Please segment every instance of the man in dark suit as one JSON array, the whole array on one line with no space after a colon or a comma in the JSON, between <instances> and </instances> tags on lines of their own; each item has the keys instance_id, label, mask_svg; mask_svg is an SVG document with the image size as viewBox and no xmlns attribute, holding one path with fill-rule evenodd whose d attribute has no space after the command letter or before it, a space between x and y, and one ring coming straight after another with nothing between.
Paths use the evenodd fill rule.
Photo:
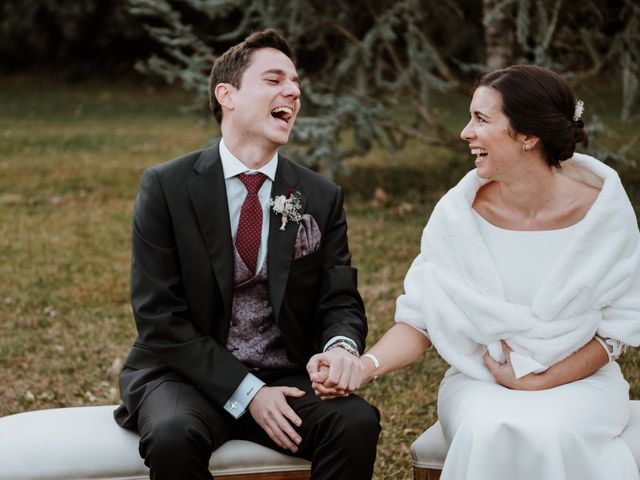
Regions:
<instances>
[{"instance_id":1,"label":"man in dark suit","mask_svg":"<svg viewBox=\"0 0 640 480\"><path fill-rule=\"evenodd\" d=\"M327 391L341 393L360 383L362 369L357 355L364 350L367 327L363 304L357 289L356 270L351 267L342 190L331 182L277 154L279 147L287 142L300 106L299 81L288 44L278 33L270 29L249 36L216 60L210 78L211 107L221 126L222 140L212 148L193 152L144 172L134 211L132 243L132 302L138 334L119 379L123 404L114 414L119 425L136 429L141 433L140 452L154 479L211 479L207 464L211 452L231 438L247 439L312 460L312 479L371 479L380 429L378 411L356 395L323 400L316 395L305 367L313 355L321 355L324 365L314 362L314 372L321 368L329 379Z\"/></svg>"}]
</instances>

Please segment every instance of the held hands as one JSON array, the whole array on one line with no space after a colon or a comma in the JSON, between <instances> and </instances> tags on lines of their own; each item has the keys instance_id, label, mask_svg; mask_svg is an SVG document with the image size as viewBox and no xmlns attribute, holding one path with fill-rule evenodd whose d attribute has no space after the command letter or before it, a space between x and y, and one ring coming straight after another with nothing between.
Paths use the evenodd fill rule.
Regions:
<instances>
[{"instance_id":1,"label":"held hands","mask_svg":"<svg viewBox=\"0 0 640 480\"><path fill-rule=\"evenodd\" d=\"M510 356L512 349L508 346L504 340L501 340L501 345L507 362L502 363L498 362L491 357L487 351L484 355L484 363L494 377L497 383L505 387L516 390L539 390L544 388L541 384L539 374L531 373L517 379L512 365Z\"/></svg>"},{"instance_id":2,"label":"held hands","mask_svg":"<svg viewBox=\"0 0 640 480\"><path fill-rule=\"evenodd\" d=\"M263 386L250 402L248 409L254 419L277 445L294 453L298 451L298 446L301 442L301 438L292 425L299 427L303 422L286 401L286 397L294 397L299 398L305 395L305 391L292 387L271 387Z\"/></svg>"},{"instance_id":3,"label":"held hands","mask_svg":"<svg viewBox=\"0 0 640 480\"><path fill-rule=\"evenodd\" d=\"M335 398L345 397L349 396L349 393L337 388L330 388L324 385L329 376L329 367L325 365L320 365L319 374L312 377L317 379L317 381L312 381L312 387L319 398L323 400L329 400Z\"/></svg>"},{"instance_id":4,"label":"held hands","mask_svg":"<svg viewBox=\"0 0 640 480\"><path fill-rule=\"evenodd\" d=\"M363 365L359 358L340 347L336 347L322 353L314 355L309 361L307 365L307 369L315 392L321 399L326 400L339 397L344 397L348 396L361 386L363 378Z\"/></svg>"}]
</instances>

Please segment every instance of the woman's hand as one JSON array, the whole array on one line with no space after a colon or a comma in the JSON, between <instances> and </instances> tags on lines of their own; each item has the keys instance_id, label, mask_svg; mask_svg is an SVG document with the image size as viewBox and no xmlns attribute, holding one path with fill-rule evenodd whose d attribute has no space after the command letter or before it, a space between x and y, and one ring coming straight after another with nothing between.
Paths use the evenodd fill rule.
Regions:
<instances>
[{"instance_id":1,"label":"woman's hand","mask_svg":"<svg viewBox=\"0 0 640 480\"><path fill-rule=\"evenodd\" d=\"M546 388L542 383L540 374L530 373L518 379L515 374L511 361L510 354L513 350L501 339L501 345L506 361L503 363L498 362L491 357L487 351L484 355L484 363L494 377L497 383L508 388L516 390L540 390Z\"/></svg>"},{"instance_id":2,"label":"woman's hand","mask_svg":"<svg viewBox=\"0 0 640 480\"><path fill-rule=\"evenodd\" d=\"M512 351L505 342L501 341L502 348L507 361L502 364L492 359L487 352L484 356L484 363L490 371L498 384L516 390L539 390L551 388L583 379L594 373L610 361L607 353L598 341L593 339L571 355L539 374L530 373L516 380L514 370L511 364L510 355Z\"/></svg>"},{"instance_id":3,"label":"woman's hand","mask_svg":"<svg viewBox=\"0 0 640 480\"><path fill-rule=\"evenodd\" d=\"M593 340L573 354L540 374L530 373L520 378L516 378L510 356L512 350L503 339L501 345L506 361L502 363L496 361L486 352L483 361L499 385L516 390L540 390L550 388L581 379L593 373L608 362L608 357L599 343ZM411 327L398 323L374 347L377 355L383 359L385 366L376 374L384 374L402 367L414 361L430 344L426 338ZM317 395L324 399L348 396L373 377L373 373L358 359L361 368L354 369L360 373L344 385L328 382L331 362L317 362L317 368L309 371ZM393 348L395 357L388 356L383 352L398 344L408 345L412 348L405 349L402 355L398 355L397 349ZM410 339L415 340L416 346L406 341Z\"/></svg>"},{"instance_id":4,"label":"woman's hand","mask_svg":"<svg viewBox=\"0 0 640 480\"><path fill-rule=\"evenodd\" d=\"M361 361L358 356L353 355L342 348L336 347L319 354L314 355L309 361L307 365L307 370L315 393L322 399L329 399L348 396L360 387L362 380L363 367Z\"/></svg>"},{"instance_id":5,"label":"woman's hand","mask_svg":"<svg viewBox=\"0 0 640 480\"><path fill-rule=\"evenodd\" d=\"M322 364L319 368L317 373L311 376L312 380L312 386L317 396L323 400L330 400L330 399L346 397L355 392L359 386L359 385L352 390L347 390L336 387L330 387L326 384L329 377L329 367Z\"/></svg>"},{"instance_id":6,"label":"woman's hand","mask_svg":"<svg viewBox=\"0 0 640 480\"><path fill-rule=\"evenodd\" d=\"M404 323L397 323L383 335L383 337L368 351L377 358L378 362L372 362L370 358L364 363L361 357L352 359L354 363L353 368L349 368L348 379L342 375L346 369L341 369L340 375L336 375L331 379L334 360L329 353L340 350L340 348L335 348L323 353L314 355L307 364L307 368L313 388L319 397L326 400L350 395L364 384L378 377L405 367L417 360L431 345L430 340L420 331ZM399 344L403 348L398 348Z\"/></svg>"}]
</instances>

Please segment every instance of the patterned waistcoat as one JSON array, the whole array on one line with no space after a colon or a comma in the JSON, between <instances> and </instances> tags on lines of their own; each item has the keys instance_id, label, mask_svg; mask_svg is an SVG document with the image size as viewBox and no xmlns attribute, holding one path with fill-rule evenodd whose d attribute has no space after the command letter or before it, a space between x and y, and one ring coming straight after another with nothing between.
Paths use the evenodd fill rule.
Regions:
<instances>
[{"instance_id":1,"label":"patterned waistcoat","mask_svg":"<svg viewBox=\"0 0 640 480\"><path fill-rule=\"evenodd\" d=\"M290 369L298 367L287 357L284 339L274 319L268 293L268 271L266 258L261 269L255 276L248 270L234 245L234 278L233 301L231 321L226 347L233 355L249 367L265 369Z\"/></svg>"}]
</instances>

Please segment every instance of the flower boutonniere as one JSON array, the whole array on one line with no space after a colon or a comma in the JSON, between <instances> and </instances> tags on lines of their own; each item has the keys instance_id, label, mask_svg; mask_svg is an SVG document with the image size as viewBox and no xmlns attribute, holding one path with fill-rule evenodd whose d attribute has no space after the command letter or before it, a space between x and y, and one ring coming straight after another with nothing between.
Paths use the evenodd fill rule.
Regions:
<instances>
[{"instance_id":1,"label":"flower boutonniere","mask_svg":"<svg viewBox=\"0 0 640 480\"><path fill-rule=\"evenodd\" d=\"M269 202L275 214L278 214L282 216L282 221L279 230L284 231L287 224L290 220L297 222L301 221L302 216L301 212L302 208L302 194L298 191L289 190L286 195L279 195L269 200Z\"/></svg>"}]
</instances>

